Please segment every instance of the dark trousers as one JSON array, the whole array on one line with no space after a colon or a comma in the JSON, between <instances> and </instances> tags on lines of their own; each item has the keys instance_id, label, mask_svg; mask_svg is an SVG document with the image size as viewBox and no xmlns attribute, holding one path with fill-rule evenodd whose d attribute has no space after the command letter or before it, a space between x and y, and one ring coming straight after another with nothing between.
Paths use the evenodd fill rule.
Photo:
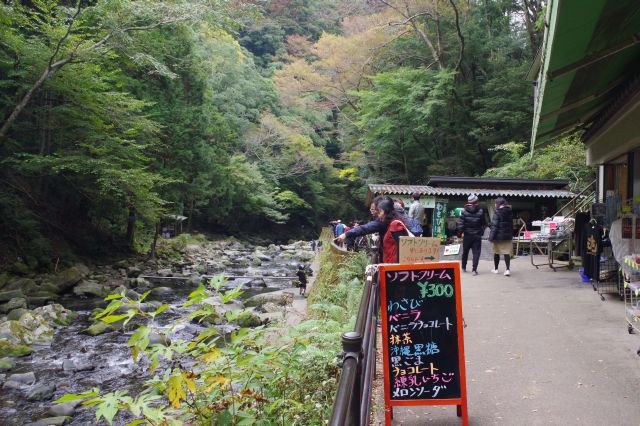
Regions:
<instances>
[{"instance_id":1,"label":"dark trousers","mask_svg":"<svg viewBox=\"0 0 640 426\"><path fill-rule=\"evenodd\" d=\"M473 250L472 270L476 271L478 266L480 257L481 249L481 245L482 239L480 235L471 235L465 234L463 238L462 268L465 271L467 263L469 251Z\"/></svg>"}]
</instances>

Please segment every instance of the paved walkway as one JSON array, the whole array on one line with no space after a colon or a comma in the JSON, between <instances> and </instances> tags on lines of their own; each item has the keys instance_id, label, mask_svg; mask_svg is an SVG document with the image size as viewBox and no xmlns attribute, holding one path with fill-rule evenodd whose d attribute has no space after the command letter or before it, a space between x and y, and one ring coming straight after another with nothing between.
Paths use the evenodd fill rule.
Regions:
<instances>
[{"instance_id":1,"label":"paved walkway","mask_svg":"<svg viewBox=\"0 0 640 426\"><path fill-rule=\"evenodd\" d=\"M581 283L576 271L553 271L547 267L536 270L529 262L528 256L512 260L511 277L491 274L492 262L481 260L479 276L463 275L462 285L463 311L466 322L465 341L467 381L470 425L640 425L640 358L636 353L640 345L640 336L628 334L623 302L616 296L606 296L606 301L602 302L590 285ZM460 425L454 407L435 407L395 407L394 425ZM383 402L378 399L375 403L379 420Z\"/></svg>"}]
</instances>

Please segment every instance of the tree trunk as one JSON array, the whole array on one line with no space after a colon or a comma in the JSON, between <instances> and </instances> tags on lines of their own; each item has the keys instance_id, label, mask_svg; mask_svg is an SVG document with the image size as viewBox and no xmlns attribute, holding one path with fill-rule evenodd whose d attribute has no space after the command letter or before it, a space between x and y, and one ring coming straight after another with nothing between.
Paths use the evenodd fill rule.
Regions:
<instances>
[{"instance_id":1,"label":"tree trunk","mask_svg":"<svg viewBox=\"0 0 640 426\"><path fill-rule=\"evenodd\" d=\"M160 228L160 223L156 223L155 228L154 236L150 249L149 254L149 258L151 259L155 259L156 255L156 251L158 236L159 238Z\"/></svg>"},{"instance_id":2,"label":"tree trunk","mask_svg":"<svg viewBox=\"0 0 640 426\"><path fill-rule=\"evenodd\" d=\"M191 234L192 228L192 220L194 212L194 200L192 197L189 201L187 225L187 232Z\"/></svg>"},{"instance_id":3,"label":"tree trunk","mask_svg":"<svg viewBox=\"0 0 640 426\"><path fill-rule=\"evenodd\" d=\"M537 52L538 47L537 44L537 34L535 30L535 22L536 16L533 17L530 14L529 2L527 0L523 0L523 10L526 29L529 37L531 53L531 58L534 58ZM532 17L534 20L532 23Z\"/></svg>"},{"instance_id":4,"label":"tree trunk","mask_svg":"<svg viewBox=\"0 0 640 426\"><path fill-rule=\"evenodd\" d=\"M136 211L134 207L130 207L129 212L127 224L127 232L126 237L129 248L133 248L134 243L135 239L135 227L136 215Z\"/></svg>"}]
</instances>

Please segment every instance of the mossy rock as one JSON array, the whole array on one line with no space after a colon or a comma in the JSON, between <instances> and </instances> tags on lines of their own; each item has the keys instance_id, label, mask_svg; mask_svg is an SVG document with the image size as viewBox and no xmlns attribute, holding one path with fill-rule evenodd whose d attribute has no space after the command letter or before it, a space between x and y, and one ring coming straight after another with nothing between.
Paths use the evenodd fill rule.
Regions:
<instances>
[{"instance_id":1,"label":"mossy rock","mask_svg":"<svg viewBox=\"0 0 640 426\"><path fill-rule=\"evenodd\" d=\"M33 352L33 349L28 346L17 344L12 343L6 339L0 339L0 357L4 357L21 356L27 355Z\"/></svg>"},{"instance_id":2,"label":"mossy rock","mask_svg":"<svg viewBox=\"0 0 640 426\"><path fill-rule=\"evenodd\" d=\"M7 357L3 357L5 358L0 358L0 371L4 371L12 369L15 365L15 360L12 360L14 359Z\"/></svg>"},{"instance_id":3,"label":"mossy rock","mask_svg":"<svg viewBox=\"0 0 640 426\"><path fill-rule=\"evenodd\" d=\"M57 319L53 321L54 325L59 326L67 326L71 324L74 320L78 318L79 314L77 312L71 311L73 312L68 313L66 317L64 318Z\"/></svg>"},{"instance_id":4,"label":"mossy rock","mask_svg":"<svg viewBox=\"0 0 640 426\"><path fill-rule=\"evenodd\" d=\"M0 289L4 288L9 282L10 282L11 278L7 273L4 273L0 274Z\"/></svg>"},{"instance_id":5,"label":"mossy rock","mask_svg":"<svg viewBox=\"0 0 640 426\"><path fill-rule=\"evenodd\" d=\"M11 311L7 316L7 320L12 321L12 320L17 321L26 313L28 312L28 310L23 308L19 308Z\"/></svg>"},{"instance_id":6,"label":"mossy rock","mask_svg":"<svg viewBox=\"0 0 640 426\"><path fill-rule=\"evenodd\" d=\"M25 263L18 261L13 264L11 268L12 272L13 272L20 275L27 275L30 273L30 269Z\"/></svg>"},{"instance_id":7,"label":"mossy rock","mask_svg":"<svg viewBox=\"0 0 640 426\"><path fill-rule=\"evenodd\" d=\"M239 327L248 328L257 327L263 324L262 319L257 315L250 312L244 312L237 317L236 323Z\"/></svg>"},{"instance_id":8,"label":"mossy rock","mask_svg":"<svg viewBox=\"0 0 640 426\"><path fill-rule=\"evenodd\" d=\"M211 314L204 316L197 317L192 320L193 323L205 325L219 325L223 324L225 319L224 316L216 312Z\"/></svg>"},{"instance_id":9,"label":"mossy rock","mask_svg":"<svg viewBox=\"0 0 640 426\"><path fill-rule=\"evenodd\" d=\"M109 332L115 331L115 328L111 326L111 325L101 321L98 321L90 326L86 329L81 332L88 335L95 336Z\"/></svg>"}]
</instances>

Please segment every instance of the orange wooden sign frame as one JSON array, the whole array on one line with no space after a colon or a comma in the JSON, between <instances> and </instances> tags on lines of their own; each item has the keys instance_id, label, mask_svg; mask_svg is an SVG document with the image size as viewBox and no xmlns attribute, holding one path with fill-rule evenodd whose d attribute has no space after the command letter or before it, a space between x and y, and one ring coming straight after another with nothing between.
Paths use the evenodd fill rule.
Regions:
<instances>
[{"instance_id":1,"label":"orange wooden sign frame","mask_svg":"<svg viewBox=\"0 0 640 426\"><path fill-rule=\"evenodd\" d=\"M461 297L460 272L460 262L437 262L418 264L385 264L379 266L380 288L382 324L383 355L384 373L385 421L386 426L391 425L393 406L418 406L441 405L457 405L456 415L462 418L462 426L468 426L468 412L466 382L464 348L463 323ZM458 345L458 364L460 376L460 398L412 400L392 400L389 393L391 377L389 377L388 318L386 289L387 291L386 272L393 271L429 270L434 269L454 269L454 281L456 312L456 322Z\"/></svg>"}]
</instances>

